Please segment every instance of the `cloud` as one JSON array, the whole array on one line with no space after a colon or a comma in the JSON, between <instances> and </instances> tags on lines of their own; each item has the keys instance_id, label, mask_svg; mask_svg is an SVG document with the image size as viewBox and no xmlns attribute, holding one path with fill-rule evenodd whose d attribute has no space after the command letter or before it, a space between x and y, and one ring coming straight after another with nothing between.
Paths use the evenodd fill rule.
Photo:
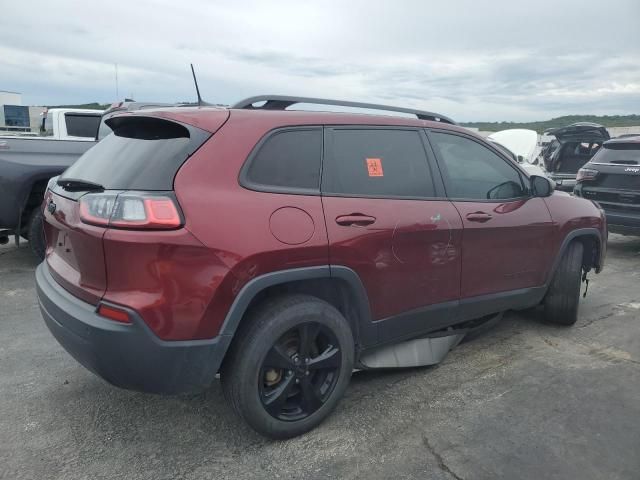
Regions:
<instances>
[{"instance_id":1,"label":"cloud","mask_svg":"<svg viewBox=\"0 0 640 480\"><path fill-rule=\"evenodd\" d=\"M558 2L539 0L533 8L525 3L503 0L486 3L463 0L444 2L321 1L297 2L230 2L195 0L180 2L115 0L98 8L92 3L63 0L55 4L40 0L4 5L0 25L0 89L23 91L24 102L32 104L107 102L115 101L115 64L118 63L119 97L132 95L139 100L182 101L195 97L188 64L195 63L202 94L210 102L228 103L260 93L279 93L397 104L438 111L459 120L534 120L571 113L640 113L640 30L636 27L640 6L636 0L609 1L607 15L576 0Z\"/></svg>"}]
</instances>

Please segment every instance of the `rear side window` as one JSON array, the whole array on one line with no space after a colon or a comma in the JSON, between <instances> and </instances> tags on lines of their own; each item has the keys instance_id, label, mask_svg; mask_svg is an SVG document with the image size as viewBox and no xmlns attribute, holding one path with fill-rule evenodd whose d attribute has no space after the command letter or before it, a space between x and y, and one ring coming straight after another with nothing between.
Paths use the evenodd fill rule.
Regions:
<instances>
[{"instance_id":1,"label":"rear side window","mask_svg":"<svg viewBox=\"0 0 640 480\"><path fill-rule=\"evenodd\" d=\"M197 128L158 118L129 116L125 117L114 117L106 121L114 131L91 148L63 173L60 180L74 180L90 182L100 185L107 189L140 190L172 190L174 178L179 168L189 156L206 141L210 134Z\"/></svg>"},{"instance_id":2,"label":"rear side window","mask_svg":"<svg viewBox=\"0 0 640 480\"><path fill-rule=\"evenodd\" d=\"M322 128L310 128L279 131L269 136L259 147L255 155L250 159L243 183L249 187L254 187L258 189L269 189L273 187L278 190L282 189L294 191L298 189L318 191L322 150Z\"/></svg>"},{"instance_id":3,"label":"rear side window","mask_svg":"<svg viewBox=\"0 0 640 480\"><path fill-rule=\"evenodd\" d=\"M412 130L388 129L332 129L328 135L323 171L323 193L332 194L369 197L434 197L434 188L423 143L419 132Z\"/></svg>"},{"instance_id":4,"label":"rear side window","mask_svg":"<svg viewBox=\"0 0 640 480\"><path fill-rule=\"evenodd\" d=\"M66 129L69 136L95 138L100 121L100 116L96 115L70 114L68 112L65 116Z\"/></svg>"},{"instance_id":5,"label":"rear side window","mask_svg":"<svg viewBox=\"0 0 640 480\"><path fill-rule=\"evenodd\" d=\"M476 200L507 199L523 197L526 193L519 172L505 160L488 148L475 141L461 136L443 133L431 132L430 136L437 154L442 163L441 167L445 178L448 196L452 198Z\"/></svg>"}]
</instances>

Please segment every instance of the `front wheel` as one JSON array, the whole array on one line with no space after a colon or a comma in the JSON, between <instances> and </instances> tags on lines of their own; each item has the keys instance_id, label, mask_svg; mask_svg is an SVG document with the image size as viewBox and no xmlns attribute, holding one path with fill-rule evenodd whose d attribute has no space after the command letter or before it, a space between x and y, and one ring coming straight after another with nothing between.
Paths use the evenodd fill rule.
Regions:
<instances>
[{"instance_id":1,"label":"front wheel","mask_svg":"<svg viewBox=\"0 0 640 480\"><path fill-rule=\"evenodd\" d=\"M237 333L239 337L232 347L222 369L221 378L224 393L234 408L250 426L263 435L273 438L287 438L299 435L315 427L327 417L336 405L346 389L352 372L354 360L354 342L350 327L344 317L331 305L314 297L305 295L292 295L266 302L251 312L247 328Z\"/></svg>"},{"instance_id":2,"label":"front wheel","mask_svg":"<svg viewBox=\"0 0 640 480\"><path fill-rule=\"evenodd\" d=\"M551 322L563 325L572 325L577 321L577 317L580 293L583 253L584 248L582 243L578 241L573 241L568 247L560 261L551 284L543 302L544 306L545 318Z\"/></svg>"}]
</instances>

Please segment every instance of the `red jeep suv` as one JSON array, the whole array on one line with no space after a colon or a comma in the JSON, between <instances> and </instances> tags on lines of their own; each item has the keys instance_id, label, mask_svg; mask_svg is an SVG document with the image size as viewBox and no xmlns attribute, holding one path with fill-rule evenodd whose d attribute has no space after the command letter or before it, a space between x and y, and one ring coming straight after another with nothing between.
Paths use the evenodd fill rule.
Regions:
<instances>
[{"instance_id":1,"label":"red jeep suv","mask_svg":"<svg viewBox=\"0 0 640 480\"><path fill-rule=\"evenodd\" d=\"M37 290L44 320L56 339L79 363L116 386L150 392L175 393L206 389L220 373L223 391L235 410L258 432L276 438L292 437L315 427L331 412L345 391L353 370L435 364L474 326L505 311L543 305L549 321L570 325L576 321L581 281L592 268L599 273L605 257L607 233L604 213L594 202L555 191L548 179L529 175L494 146L439 114L385 106L317 99L271 96L250 98L230 108L171 108L119 114L107 121L113 131L47 187L44 208L47 259L36 269ZM402 112L407 116L297 111L288 108L301 102Z\"/></svg>"}]
</instances>

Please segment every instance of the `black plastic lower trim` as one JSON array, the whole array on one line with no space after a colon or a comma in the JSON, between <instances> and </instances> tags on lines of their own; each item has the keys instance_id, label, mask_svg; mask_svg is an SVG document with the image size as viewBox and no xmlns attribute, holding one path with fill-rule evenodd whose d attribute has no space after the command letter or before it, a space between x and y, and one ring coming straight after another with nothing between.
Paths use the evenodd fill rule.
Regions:
<instances>
[{"instance_id":1,"label":"black plastic lower trim","mask_svg":"<svg viewBox=\"0 0 640 480\"><path fill-rule=\"evenodd\" d=\"M445 302L431 305L373 322L377 325L379 336L379 345L387 343L394 343L402 340L424 335L472 320L513 309L520 309L535 306L542 300L547 290L546 286L520 289L467 298L457 301Z\"/></svg>"},{"instance_id":2,"label":"black plastic lower trim","mask_svg":"<svg viewBox=\"0 0 640 480\"><path fill-rule=\"evenodd\" d=\"M209 340L177 341L163 341L156 336L133 310L127 310L132 320L131 324L120 323L106 319L96 314L96 307L73 296L56 283L49 271L47 264L43 261L36 270L36 287L41 311L46 325L57 340L69 354L85 367L110 383L119 387L146 392L171 394L201 391L209 386L214 379L232 337L222 335Z\"/></svg>"}]
</instances>

